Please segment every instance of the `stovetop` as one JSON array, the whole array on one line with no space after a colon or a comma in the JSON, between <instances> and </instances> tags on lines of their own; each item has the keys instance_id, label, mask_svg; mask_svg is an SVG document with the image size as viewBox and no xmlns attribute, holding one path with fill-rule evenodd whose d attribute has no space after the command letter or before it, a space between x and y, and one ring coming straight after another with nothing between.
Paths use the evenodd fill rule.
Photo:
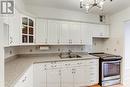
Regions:
<instances>
[{"instance_id":1,"label":"stovetop","mask_svg":"<svg viewBox=\"0 0 130 87\"><path fill-rule=\"evenodd\" d=\"M90 53L90 55L93 55L101 58L102 59L121 59L121 56L117 55L110 54L101 52L99 53Z\"/></svg>"}]
</instances>

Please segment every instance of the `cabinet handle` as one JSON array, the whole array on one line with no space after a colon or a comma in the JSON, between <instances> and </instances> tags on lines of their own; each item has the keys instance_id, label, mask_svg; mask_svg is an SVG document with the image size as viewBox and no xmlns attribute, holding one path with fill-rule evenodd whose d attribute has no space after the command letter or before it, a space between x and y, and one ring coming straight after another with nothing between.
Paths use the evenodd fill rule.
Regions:
<instances>
[{"instance_id":1,"label":"cabinet handle","mask_svg":"<svg viewBox=\"0 0 130 87\"><path fill-rule=\"evenodd\" d=\"M82 43L82 39L81 42L79 43Z\"/></svg>"},{"instance_id":2,"label":"cabinet handle","mask_svg":"<svg viewBox=\"0 0 130 87\"><path fill-rule=\"evenodd\" d=\"M100 33L100 36L103 36L103 33Z\"/></svg>"},{"instance_id":3,"label":"cabinet handle","mask_svg":"<svg viewBox=\"0 0 130 87\"><path fill-rule=\"evenodd\" d=\"M47 39L45 39L45 43L47 44Z\"/></svg>"},{"instance_id":4,"label":"cabinet handle","mask_svg":"<svg viewBox=\"0 0 130 87\"><path fill-rule=\"evenodd\" d=\"M60 41L59 39L57 43L58 43L59 45Z\"/></svg>"}]
</instances>

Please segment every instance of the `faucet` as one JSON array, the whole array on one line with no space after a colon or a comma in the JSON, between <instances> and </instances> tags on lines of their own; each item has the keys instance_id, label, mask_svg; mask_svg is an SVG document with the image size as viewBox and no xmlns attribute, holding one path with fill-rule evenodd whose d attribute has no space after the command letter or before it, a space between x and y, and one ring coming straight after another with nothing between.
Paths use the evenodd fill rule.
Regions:
<instances>
[{"instance_id":1,"label":"faucet","mask_svg":"<svg viewBox=\"0 0 130 87\"><path fill-rule=\"evenodd\" d=\"M68 56L71 57L72 51L70 50L68 50Z\"/></svg>"}]
</instances>

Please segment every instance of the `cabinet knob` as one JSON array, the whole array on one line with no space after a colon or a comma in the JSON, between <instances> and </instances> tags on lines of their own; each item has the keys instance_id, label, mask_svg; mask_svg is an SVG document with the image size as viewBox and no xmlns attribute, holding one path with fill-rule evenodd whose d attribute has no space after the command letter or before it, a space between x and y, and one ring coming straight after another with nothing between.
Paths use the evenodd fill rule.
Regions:
<instances>
[{"instance_id":1,"label":"cabinet knob","mask_svg":"<svg viewBox=\"0 0 130 87\"><path fill-rule=\"evenodd\" d=\"M60 41L59 39L57 43L58 43L59 45Z\"/></svg>"},{"instance_id":2,"label":"cabinet knob","mask_svg":"<svg viewBox=\"0 0 130 87\"><path fill-rule=\"evenodd\" d=\"M47 39L45 39L45 43L47 44Z\"/></svg>"}]
</instances>

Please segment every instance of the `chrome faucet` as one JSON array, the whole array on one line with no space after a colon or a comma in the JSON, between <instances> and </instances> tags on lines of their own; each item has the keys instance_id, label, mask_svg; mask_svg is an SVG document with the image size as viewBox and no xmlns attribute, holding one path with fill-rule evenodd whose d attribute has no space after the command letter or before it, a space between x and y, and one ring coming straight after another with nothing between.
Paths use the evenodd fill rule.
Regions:
<instances>
[{"instance_id":1,"label":"chrome faucet","mask_svg":"<svg viewBox=\"0 0 130 87\"><path fill-rule=\"evenodd\" d=\"M68 53L67 53L69 57L71 57L72 51L70 50L68 50Z\"/></svg>"}]
</instances>

